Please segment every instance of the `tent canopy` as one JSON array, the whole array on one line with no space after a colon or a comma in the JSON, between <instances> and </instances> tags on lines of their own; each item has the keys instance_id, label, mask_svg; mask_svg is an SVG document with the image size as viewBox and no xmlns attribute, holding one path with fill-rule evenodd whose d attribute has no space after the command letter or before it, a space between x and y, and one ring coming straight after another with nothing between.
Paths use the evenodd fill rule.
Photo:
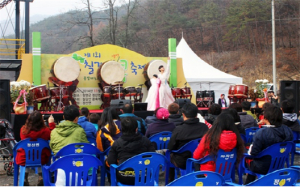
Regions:
<instances>
[{"instance_id":1,"label":"tent canopy","mask_svg":"<svg viewBox=\"0 0 300 188\"><path fill-rule=\"evenodd\" d=\"M182 62L184 75L191 88L195 94L197 90L215 90L215 103L221 94L227 94L230 85L235 84L242 84L242 78L228 74L215 68L204 61L196 54L192 50L187 43L183 37L177 47L177 57L182 58Z\"/></svg>"}]
</instances>

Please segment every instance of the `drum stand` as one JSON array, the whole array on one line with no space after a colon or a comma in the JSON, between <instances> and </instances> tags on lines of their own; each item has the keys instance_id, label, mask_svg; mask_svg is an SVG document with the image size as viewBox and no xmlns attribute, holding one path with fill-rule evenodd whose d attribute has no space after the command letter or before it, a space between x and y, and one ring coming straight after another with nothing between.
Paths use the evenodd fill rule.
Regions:
<instances>
[{"instance_id":1,"label":"drum stand","mask_svg":"<svg viewBox=\"0 0 300 188\"><path fill-rule=\"evenodd\" d=\"M139 84L141 85L137 85L141 87L140 92L137 92L135 96L134 102L142 102L143 95L142 90L142 85L144 84ZM138 97L139 95L139 99Z\"/></svg>"},{"instance_id":2,"label":"drum stand","mask_svg":"<svg viewBox=\"0 0 300 188\"><path fill-rule=\"evenodd\" d=\"M60 84L59 88L60 96L59 94L60 98L60 99L58 103L57 110L57 111L61 111L63 109L64 105L62 101L63 92L63 88Z\"/></svg>"}]
</instances>

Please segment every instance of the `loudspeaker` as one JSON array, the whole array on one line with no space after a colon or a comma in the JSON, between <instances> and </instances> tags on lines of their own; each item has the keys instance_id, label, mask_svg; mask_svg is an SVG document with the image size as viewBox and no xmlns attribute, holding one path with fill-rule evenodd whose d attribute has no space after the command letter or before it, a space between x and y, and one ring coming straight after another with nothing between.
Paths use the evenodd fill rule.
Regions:
<instances>
[{"instance_id":1,"label":"loudspeaker","mask_svg":"<svg viewBox=\"0 0 300 188\"><path fill-rule=\"evenodd\" d=\"M5 119L9 121L9 123L11 119L10 116L11 109L10 106L10 80L2 79L4 80L0 80L0 119Z\"/></svg>"},{"instance_id":2,"label":"loudspeaker","mask_svg":"<svg viewBox=\"0 0 300 188\"><path fill-rule=\"evenodd\" d=\"M148 103L143 103L139 102L141 103L134 103L134 109L135 113L137 111L147 111L147 107Z\"/></svg>"},{"instance_id":3,"label":"loudspeaker","mask_svg":"<svg viewBox=\"0 0 300 188\"><path fill-rule=\"evenodd\" d=\"M124 108L122 107L126 104L131 104L131 101L129 100L125 100L113 99L115 100L111 100L110 105L110 107L117 108L119 109Z\"/></svg>"},{"instance_id":4,"label":"loudspeaker","mask_svg":"<svg viewBox=\"0 0 300 188\"><path fill-rule=\"evenodd\" d=\"M191 102L191 100L189 99L176 99L175 103L177 103L178 104L180 109L186 104L192 103Z\"/></svg>"},{"instance_id":5,"label":"loudspeaker","mask_svg":"<svg viewBox=\"0 0 300 188\"><path fill-rule=\"evenodd\" d=\"M298 114L299 116L300 104L300 81L281 81L280 84L280 101L286 100L290 100L294 102L295 106L294 112Z\"/></svg>"}]
</instances>

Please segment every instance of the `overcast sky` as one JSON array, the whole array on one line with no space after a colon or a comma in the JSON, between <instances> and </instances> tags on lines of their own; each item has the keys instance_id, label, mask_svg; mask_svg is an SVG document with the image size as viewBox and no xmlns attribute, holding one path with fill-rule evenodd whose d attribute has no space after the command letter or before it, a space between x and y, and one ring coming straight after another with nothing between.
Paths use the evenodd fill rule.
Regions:
<instances>
[{"instance_id":1,"label":"overcast sky","mask_svg":"<svg viewBox=\"0 0 300 188\"><path fill-rule=\"evenodd\" d=\"M55 15L66 12L73 9L78 8L83 8L84 6L85 5L81 2L86 2L86 0L34 0L30 5L30 16L41 15ZM5 7L1 9L0 10L0 21L5 21L12 12L13 12L13 18L14 16L14 12L15 4L13 0L11 3L10 3ZM103 0L90 0L91 3L94 7L103 8L104 6ZM21 14L24 14L24 2L21 2ZM118 0L118 5L119 3L125 0ZM1 3L4 0L0 0Z\"/></svg>"}]
</instances>

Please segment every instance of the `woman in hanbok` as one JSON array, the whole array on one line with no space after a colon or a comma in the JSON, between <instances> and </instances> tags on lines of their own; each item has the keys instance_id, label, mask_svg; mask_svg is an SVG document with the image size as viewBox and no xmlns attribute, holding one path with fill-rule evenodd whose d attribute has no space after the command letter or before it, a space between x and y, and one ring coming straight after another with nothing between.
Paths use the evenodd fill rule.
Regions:
<instances>
[{"instance_id":1,"label":"woman in hanbok","mask_svg":"<svg viewBox=\"0 0 300 188\"><path fill-rule=\"evenodd\" d=\"M175 101L175 100L172 94L171 89L169 86L168 81L170 74L170 58L168 58L166 70L163 65L159 66L158 70L159 68L160 73L158 76L158 77L161 81L161 85L159 89L159 93L160 107L162 107L168 109L168 106Z\"/></svg>"},{"instance_id":2,"label":"woman in hanbok","mask_svg":"<svg viewBox=\"0 0 300 188\"><path fill-rule=\"evenodd\" d=\"M151 81L151 86L148 92L148 94L147 98L145 102L147 102L148 103L147 108L148 111L154 111L158 108L160 107L159 93L159 89L161 81L160 80L156 74L154 74L150 81Z\"/></svg>"}]
</instances>

